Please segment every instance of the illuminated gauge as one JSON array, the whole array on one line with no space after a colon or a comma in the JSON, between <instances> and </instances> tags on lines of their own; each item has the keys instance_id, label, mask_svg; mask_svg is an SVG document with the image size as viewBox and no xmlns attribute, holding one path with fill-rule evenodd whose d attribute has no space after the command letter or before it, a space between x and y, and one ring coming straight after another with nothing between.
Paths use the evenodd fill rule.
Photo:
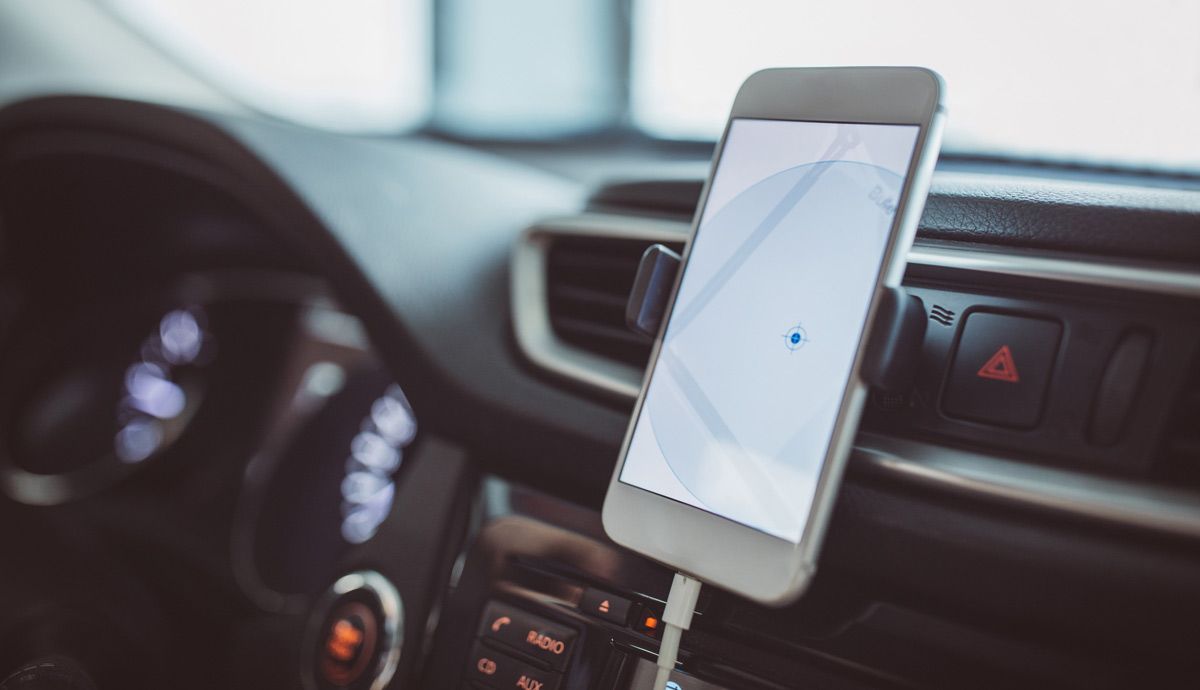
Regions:
<instances>
[{"instance_id":1,"label":"illuminated gauge","mask_svg":"<svg viewBox=\"0 0 1200 690\"><path fill-rule=\"evenodd\" d=\"M197 306L170 310L150 319L132 314L112 318L105 329L88 329L89 338L77 342L69 336L56 341L57 347L39 347L37 331L19 351L21 358L38 362L24 372L5 404L6 431L0 451L0 485L12 498L31 504L55 504L93 493L121 479L137 466L161 454L179 438L197 409L205 386L202 371L211 360L215 345L207 330L205 312Z\"/></svg>"},{"instance_id":2,"label":"illuminated gauge","mask_svg":"<svg viewBox=\"0 0 1200 690\"><path fill-rule=\"evenodd\" d=\"M341 534L346 541L356 544L365 542L373 536L390 511L395 490L392 478L402 462L404 447L411 443L416 434L416 422L408 402L399 386L393 384L371 404L370 414L363 420L359 433L351 440L349 457L346 463L346 474L341 484L342 512Z\"/></svg>"},{"instance_id":3,"label":"illuminated gauge","mask_svg":"<svg viewBox=\"0 0 1200 690\"><path fill-rule=\"evenodd\" d=\"M324 360L310 364L296 386L293 408L282 417L293 434L276 455L263 454L249 467L233 546L238 578L263 607L277 610L303 606L303 597L317 594L337 571L339 560L354 547L373 538L391 512L396 494L395 476L403 466L405 452L416 436L416 424L409 404L398 386L390 383L374 358L337 364ZM303 410L316 399L320 401L313 409Z\"/></svg>"},{"instance_id":4,"label":"illuminated gauge","mask_svg":"<svg viewBox=\"0 0 1200 690\"><path fill-rule=\"evenodd\" d=\"M114 437L114 451L117 458L127 464L141 463L155 455L178 436L195 406L194 399L189 405L189 395L179 379L181 371L198 365L212 348L212 342L202 325L205 316L199 308L173 310L160 319L157 331L143 342L140 358L126 370L117 416L119 428Z\"/></svg>"},{"instance_id":5,"label":"illuminated gauge","mask_svg":"<svg viewBox=\"0 0 1200 690\"><path fill-rule=\"evenodd\" d=\"M283 368L292 376L281 386L287 402L265 426L266 443L246 469L231 546L235 573L244 591L266 610L302 611L311 597L320 593L358 546L375 537L392 511L397 492L396 478L418 436L418 426L408 399L372 351L358 319L329 306L302 312L296 342Z\"/></svg>"}]
</instances>

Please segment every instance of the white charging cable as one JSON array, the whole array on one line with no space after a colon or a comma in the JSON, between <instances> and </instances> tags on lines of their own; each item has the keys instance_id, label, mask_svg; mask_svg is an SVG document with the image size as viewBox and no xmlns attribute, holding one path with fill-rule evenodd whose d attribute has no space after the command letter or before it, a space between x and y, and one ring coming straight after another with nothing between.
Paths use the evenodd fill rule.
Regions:
<instances>
[{"instance_id":1,"label":"white charging cable","mask_svg":"<svg viewBox=\"0 0 1200 690\"><path fill-rule=\"evenodd\" d=\"M654 690L666 690L671 674L674 670L683 631L689 629L697 602L702 583L698 580L676 572L668 597L662 619L665 624L657 661L657 669Z\"/></svg>"}]
</instances>

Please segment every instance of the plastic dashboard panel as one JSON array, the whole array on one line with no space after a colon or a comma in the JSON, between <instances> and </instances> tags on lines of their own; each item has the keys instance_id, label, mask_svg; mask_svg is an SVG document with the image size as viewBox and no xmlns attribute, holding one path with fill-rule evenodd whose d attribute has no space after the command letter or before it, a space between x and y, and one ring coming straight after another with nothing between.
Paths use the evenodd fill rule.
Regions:
<instances>
[{"instance_id":1,"label":"plastic dashboard panel","mask_svg":"<svg viewBox=\"0 0 1200 690\"><path fill-rule=\"evenodd\" d=\"M1135 259L1150 259L1193 264L1200 262L1200 196L1193 191L995 175L956 173L935 176L917 236L925 240L940 240L1025 249L1053 250ZM612 209L664 213L689 219L700 195L701 180L614 183L593 193L589 205L598 210ZM1200 181L1193 181L1193 186L1200 189Z\"/></svg>"}]
</instances>

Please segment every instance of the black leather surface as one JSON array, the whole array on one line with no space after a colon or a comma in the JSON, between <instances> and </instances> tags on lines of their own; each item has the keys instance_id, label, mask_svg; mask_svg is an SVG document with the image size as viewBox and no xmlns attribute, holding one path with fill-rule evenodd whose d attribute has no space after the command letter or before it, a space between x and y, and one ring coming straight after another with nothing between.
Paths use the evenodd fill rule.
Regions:
<instances>
[{"instance_id":1,"label":"black leather surface","mask_svg":"<svg viewBox=\"0 0 1200 690\"><path fill-rule=\"evenodd\" d=\"M1200 192L1182 190L973 173L937 172L920 226L919 239L976 243L1030 249L1057 250L1116 257L1200 263ZM700 194L701 180L661 180L610 184L594 193L589 204L596 209L662 213L690 217Z\"/></svg>"}]
</instances>

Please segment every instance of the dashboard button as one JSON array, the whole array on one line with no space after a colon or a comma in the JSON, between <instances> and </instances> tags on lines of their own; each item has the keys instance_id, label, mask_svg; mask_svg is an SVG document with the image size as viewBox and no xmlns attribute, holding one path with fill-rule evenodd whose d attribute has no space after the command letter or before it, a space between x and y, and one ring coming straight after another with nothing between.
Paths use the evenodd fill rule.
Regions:
<instances>
[{"instance_id":1,"label":"dashboard button","mask_svg":"<svg viewBox=\"0 0 1200 690\"><path fill-rule=\"evenodd\" d=\"M552 622L509 605L498 602L493 602L488 605L479 630L480 636L494 640L541 661L561 671L567 664L576 635L573 629Z\"/></svg>"},{"instance_id":2,"label":"dashboard button","mask_svg":"<svg viewBox=\"0 0 1200 690\"><path fill-rule=\"evenodd\" d=\"M403 602L399 594L387 579L374 571L360 571L344 575L331 586L316 604L310 616L302 647L302 682L304 687L314 690L357 690L386 686L391 679L402 651Z\"/></svg>"},{"instance_id":3,"label":"dashboard button","mask_svg":"<svg viewBox=\"0 0 1200 690\"><path fill-rule=\"evenodd\" d=\"M487 687L520 690L557 690L561 680L560 674L535 667L482 644L476 643L471 655L467 672L468 678Z\"/></svg>"},{"instance_id":4,"label":"dashboard button","mask_svg":"<svg viewBox=\"0 0 1200 690\"><path fill-rule=\"evenodd\" d=\"M582 612L608 621L623 626L627 623L632 603L627 599L622 598L594 588L589 588L584 591L580 601L579 607Z\"/></svg>"},{"instance_id":5,"label":"dashboard button","mask_svg":"<svg viewBox=\"0 0 1200 690\"><path fill-rule=\"evenodd\" d=\"M647 607L643 606L635 617L632 627L643 634L657 639L661 634L663 626L660 613Z\"/></svg>"},{"instance_id":6,"label":"dashboard button","mask_svg":"<svg viewBox=\"0 0 1200 690\"><path fill-rule=\"evenodd\" d=\"M377 623L374 611L363 603L353 601L344 603L334 610L324 631L319 668L324 679L334 686L345 687L351 685L361 677L375 654L377 634Z\"/></svg>"},{"instance_id":7,"label":"dashboard button","mask_svg":"<svg viewBox=\"0 0 1200 690\"><path fill-rule=\"evenodd\" d=\"M1013 428L1032 428L1038 423L1062 333L1062 325L1052 320L976 311L968 315L953 359L941 407L947 416Z\"/></svg>"},{"instance_id":8,"label":"dashboard button","mask_svg":"<svg viewBox=\"0 0 1200 690\"><path fill-rule=\"evenodd\" d=\"M1088 438L1091 443L1102 446L1109 446L1117 444L1133 406L1151 350L1152 340L1150 335L1143 331L1133 331L1125 334L1114 350L1098 387L1088 431Z\"/></svg>"}]
</instances>

